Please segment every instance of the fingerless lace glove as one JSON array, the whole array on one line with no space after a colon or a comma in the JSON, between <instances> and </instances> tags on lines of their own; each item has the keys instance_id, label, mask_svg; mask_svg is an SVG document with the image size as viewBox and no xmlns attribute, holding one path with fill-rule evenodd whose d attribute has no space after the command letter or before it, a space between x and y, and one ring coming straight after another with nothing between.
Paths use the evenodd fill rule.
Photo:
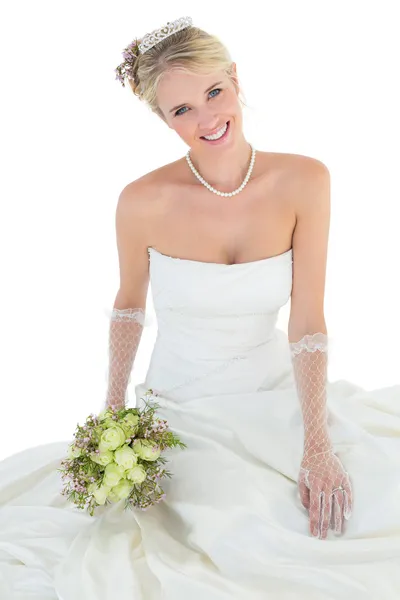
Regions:
<instances>
[{"instance_id":1,"label":"fingerless lace glove","mask_svg":"<svg viewBox=\"0 0 400 600\"><path fill-rule=\"evenodd\" d=\"M350 518L352 502L352 492L349 477L338 457L334 454L328 430L328 417L326 388L327 374L328 338L326 334L320 332L312 334L307 334L298 341L289 343L297 392L301 407L304 425L304 453L301 465L298 485L302 504L310 511L310 528L312 535L322 538L326 537L329 526L339 533L342 529L343 518Z\"/></svg>"},{"instance_id":2,"label":"fingerless lace glove","mask_svg":"<svg viewBox=\"0 0 400 600\"><path fill-rule=\"evenodd\" d=\"M131 379L131 373L134 361L142 334L145 318L145 310L142 308L129 308L123 309L113 308L110 319L108 353L109 355L108 378L108 385L105 406L112 406L116 408L123 408L126 404L126 394L128 385Z\"/></svg>"}]
</instances>

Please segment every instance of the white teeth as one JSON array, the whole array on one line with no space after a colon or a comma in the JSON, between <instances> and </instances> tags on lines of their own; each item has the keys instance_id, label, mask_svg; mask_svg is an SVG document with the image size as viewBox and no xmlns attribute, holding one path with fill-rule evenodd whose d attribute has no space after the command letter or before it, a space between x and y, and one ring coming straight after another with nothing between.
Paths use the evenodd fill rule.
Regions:
<instances>
[{"instance_id":1,"label":"white teeth","mask_svg":"<svg viewBox=\"0 0 400 600\"><path fill-rule=\"evenodd\" d=\"M227 124L225 124L222 128L213 135L207 136L202 136L206 139L209 140L214 140L218 139L223 136L227 129Z\"/></svg>"}]
</instances>

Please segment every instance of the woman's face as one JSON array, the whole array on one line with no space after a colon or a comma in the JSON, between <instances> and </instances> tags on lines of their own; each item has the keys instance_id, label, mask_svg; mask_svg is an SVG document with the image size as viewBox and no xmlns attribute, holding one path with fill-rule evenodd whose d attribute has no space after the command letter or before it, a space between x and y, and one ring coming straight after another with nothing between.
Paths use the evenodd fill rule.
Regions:
<instances>
[{"instance_id":1,"label":"woman's face","mask_svg":"<svg viewBox=\"0 0 400 600\"><path fill-rule=\"evenodd\" d=\"M157 92L158 105L165 117L165 121L170 128L175 130L184 142L191 148L198 148L200 151L207 146L216 150L229 146L242 134L242 112L238 94L238 89L225 72L219 71L206 75L201 75L175 70L164 74L159 84ZM200 138L215 132L229 122L228 132L219 143L210 143ZM236 65L234 64L233 76L236 77Z\"/></svg>"}]
</instances>

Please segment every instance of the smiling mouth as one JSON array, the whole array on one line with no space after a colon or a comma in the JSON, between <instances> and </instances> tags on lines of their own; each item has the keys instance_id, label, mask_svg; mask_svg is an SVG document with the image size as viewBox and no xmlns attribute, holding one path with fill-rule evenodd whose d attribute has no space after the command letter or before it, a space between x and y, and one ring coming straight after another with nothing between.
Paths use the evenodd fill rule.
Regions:
<instances>
[{"instance_id":1,"label":"smiling mouth","mask_svg":"<svg viewBox=\"0 0 400 600\"><path fill-rule=\"evenodd\" d=\"M218 130L216 131L219 131L225 127L226 125L226 129L225 131L221 136L214 139L208 140L205 136L201 136L201 138L199 138L209 142L217 141L224 138L227 134L229 130L230 126L230 121L227 122L226 122L224 126L223 126Z\"/></svg>"}]
</instances>

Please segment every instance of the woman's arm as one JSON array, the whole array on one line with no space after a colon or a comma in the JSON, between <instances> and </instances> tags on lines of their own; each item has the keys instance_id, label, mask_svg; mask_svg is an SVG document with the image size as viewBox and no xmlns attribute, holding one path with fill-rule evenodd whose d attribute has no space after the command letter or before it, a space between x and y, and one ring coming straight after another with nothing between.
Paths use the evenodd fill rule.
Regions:
<instances>
[{"instance_id":1,"label":"woman's arm","mask_svg":"<svg viewBox=\"0 0 400 600\"><path fill-rule=\"evenodd\" d=\"M120 275L120 286L114 302L114 306L110 318L108 349L109 349L108 382L106 401L106 406L113 406L117 408L123 408L126 403L126 392L130 379L132 369L142 334L145 318L147 293L149 282L149 260L147 246L146 212L144 208L144 204L148 190L145 183L142 179L131 183L122 190L117 203L115 223Z\"/></svg>"},{"instance_id":2,"label":"woman's arm","mask_svg":"<svg viewBox=\"0 0 400 600\"><path fill-rule=\"evenodd\" d=\"M305 450L329 448L329 440L326 428L326 414L325 410L326 398L327 350L328 342L324 311L324 301L328 240L330 221L330 176L327 167L319 161L305 156L301 171L297 176L298 181L296 203L296 224L293 236L293 278L288 333L293 362L294 371L303 413L304 422ZM320 350L316 352L310 352L315 349L317 342Z\"/></svg>"},{"instance_id":3,"label":"woman's arm","mask_svg":"<svg viewBox=\"0 0 400 600\"><path fill-rule=\"evenodd\" d=\"M301 501L310 514L310 531L315 537L326 538L330 526L340 534L344 518L349 518L351 513L352 495L350 480L339 459L334 453L329 435L326 386L327 378L328 338L324 315L324 298L328 241L330 218L330 175L325 165L319 161L306 157L297 200L296 225L293 237L293 281L288 333L296 386L304 421L304 451L300 469L299 486Z\"/></svg>"}]
</instances>

